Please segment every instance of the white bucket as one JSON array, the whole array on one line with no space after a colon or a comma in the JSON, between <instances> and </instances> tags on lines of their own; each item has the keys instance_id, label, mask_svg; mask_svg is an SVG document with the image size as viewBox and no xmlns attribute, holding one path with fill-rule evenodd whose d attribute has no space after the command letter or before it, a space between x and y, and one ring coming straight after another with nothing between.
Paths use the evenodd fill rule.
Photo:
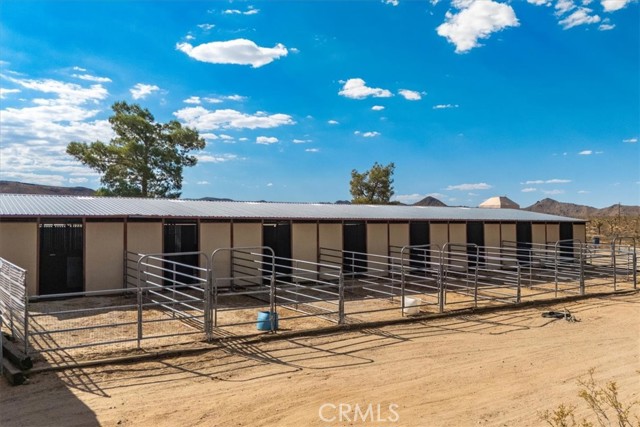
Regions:
<instances>
[{"instance_id":1,"label":"white bucket","mask_svg":"<svg viewBox=\"0 0 640 427\"><path fill-rule=\"evenodd\" d=\"M415 315L419 314L420 310L418 306L419 305L421 301L419 299L408 297L404 297L404 305L403 314L406 315Z\"/></svg>"}]
</instances>

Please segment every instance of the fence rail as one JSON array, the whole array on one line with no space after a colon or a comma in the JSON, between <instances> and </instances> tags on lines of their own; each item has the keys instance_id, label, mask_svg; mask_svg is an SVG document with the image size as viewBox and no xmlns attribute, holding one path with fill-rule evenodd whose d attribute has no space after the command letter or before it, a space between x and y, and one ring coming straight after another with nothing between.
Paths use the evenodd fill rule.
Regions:
<instances>
[{"instance_id":1,"label":"fence rail","mask_svg":"<svg viewBox=\"0 0 640 427\"><path fill-rule=\"evenodd\" d=\"M103 346L138 348L148 342L162 345L255 332L257 310L269 313L265 330L312 328L320 327L327 322L342 324L353 321L376 320L427 312L440 312L489 304L496 305L516 304L531 299L551 299L605 289L637 288L637 258L635 243L625 246L619 238L610 247L585 244L574 240L543 244L504 242L498 247L452 244L438 245L390 246L388 256L319 247L318 262L279 257L269 247L223 248L208 254L202 252L146 254L126 252L124 256L123 287L119 289L32 297L27 296L25 270L0 259L0 326L24 345L25 354L48 353L64 360L72 350ZM221 269L217 258L231 259L230 269Z\"/></svg>"}]
</instances>

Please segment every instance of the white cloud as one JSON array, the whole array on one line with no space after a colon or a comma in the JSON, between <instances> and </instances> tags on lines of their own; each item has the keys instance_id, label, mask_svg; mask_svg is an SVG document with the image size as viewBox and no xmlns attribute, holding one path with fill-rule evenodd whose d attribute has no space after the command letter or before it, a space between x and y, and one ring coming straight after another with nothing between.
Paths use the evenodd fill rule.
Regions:
<instances>
[{"instance_id":1,"label":"white cloud","mask_svg":"<svg viewBox=\"0 0 640 427\"><path fill-rule=\"evenodd\" d=\"M495 2L491 0L476 0L478 1L467 2L468 6L455 15L448 11L445 16L446 21L437 28L437 34L445 38L456 46L456 53L463 53L482 45L477 41L480 39L487 39L492 33L500 31L508 27L516 27L520 25L512 7L506 4Z\"/></svg>"},{"instance_id":2,"label":"white cloud","mask_svg":"<svg viewBox=\"0 0 640 427\"><path fill-rule=\"evenodd\" d=\"M196 38L191 34L187 34L184 38L187 40L193 40Z\"/></svg>"},{"instance_id":3,"label":"white cloud","mask_svg":"<svg viewBox=\"0 0 640 427\"><path fill-rule=\"evenodd\" d=\"M528 188L524 188L520 191L525 192L533 192L537 191L537 189L532 187L526 187Z\"/></svg>"},{"instance_id":4,"label":"white cloud","mask_svg":"<svg viewBox=\"0 0 640 427\"><path fill-rule=\"evenodd\" d=\"M522 183L520 183L524 185L549 184L556 184L571 183L572 181L573 180L565 179L549 179L547 180L529 180Z\"/></svg>"},{"instance_id":5,"label":"white cloud","mask_svg":"<svg viewBox=\"0 0 640 427\"><path fill-rule=\"evenodd\" d=\"M274 184L270 182L265 185L268 187L272 187L273 185Z\"/></svg>"},{"instance_id":6,"label":"white cloud","mask_svg":"<svg viewBox=\"0 0 640 427\"><path fill-rule=\"evenodd\" d=\"M279 141L278 138L274 137L258 136L256 139L256 143L259 144L268 145L276 143Z\"/></svg>"},{"instance_id":7,"label":"white cloud","mask_svg":"<svg viewBox=\"0 0 640 427\"><path fill-rule=\"evenodd\" d=\"M338 121L334 120L328 120L328 122L327 123L331 125L338 125L339 123Z\"/></svg>"},{"instance_id":8,"label":"white cloud","mask_svg":"<svg viewBox=\"0 0 640 427\"><path fill-rule=\"evenodd\" d=\"M202 24L196 25L203 30L207 31L212 29L216 26L214 24L204 23L206 24Z\"/></svg>"},{"instance_id":9,"label":"white cloud","mask_svg":"<svg viewBox=\"0 0 640 427\"><path fill-rule=\"evenodd\" d=\"M297 48L293 47L289 49L290 52L295 54L300 53L300 50Z\"/></svg>"},{"instance_id":10,"label":"white cloud","mask_svg":"<svg viewBox=\"0 0 640 427\"><path fill-rule=\"evenodd\" d=\"M300 144L312 142L312 140L308 139L305 140L301 139L293 139L293 143L298 144Z\"/></svg>"},{"instance_id":11,"label":"white cloud","mask_svg":"<svg viewBox=\"0 0 640 427\"><path fill-rule=\"evenodd\" d=\"M460 106L457 104L438 104L433 106L433 109L448 109L457 108Z\"/></svg>"},{"instance_id":12,"label":"white cloud","mask_svg":"<svg viewBox=\"0 0 640 427\"><path fill-rule=\"evenodd\" d=\"M201 102L199 97L197 96L191 96L183 101L184 103L191 104L200 104Z\"/></svg>"},{"instance_id":13,"label":"white cloud","mask_svg":"<svg viewBox=\"0 0 640 427\"><path fill-rule=\"evenodd\" d=\"M204 180L200 181L199 181L195 184L200 185L208 185L209 183L208 181Z\"/></svg>"},{"instance_id":14,"label":"white cloud","mask_svg":"<svg viewBox=\"0 0 640 427\"><path fill-rule=\"evenodd\" d=\"M74 71L85 72L88 70L86 69L78 66L74 66L73 69Z\"/></svg>"},{"instance_id":15,"label":"white cloud","mask_svg":"<svg viewBox=\"0 0 640 427\"><path fill-rule=\"evenodd\" d=\"M597 23L601 21L601 18L597 15L589 15L592 11L592 9L581 7L575 11L565 18L558 22L565 30L581 25Z\"/></svg>"},{"instance_id":16,"label":"white cloud","mask_svg":"<svg viewBox=\"0 0 640 427\"><path fill-rule=\"evenodd\" d=\"M384 0L382 1L386 4L389 4L394 6L398 6L399 4L399 0Z\"/></svg>"},{"instance_id":17,"label":"white cloud","mask_svg":"<svg viewBox=\"0 0 640 427\"><path fill-rule=\"evenodd\" d=\"M0 88L0 99L2 99L6 98L6 95L9 94L15 93L19 93L21 91L18 89L10 89Z\"/></svg>"},{"instance_id":18,"label":"white cloud","mask_svg":"<svg viewBox=\"0 0 640 427\"><path fill-rule=\"evenodd\" d=\"M3 75L3 78L26 89L44 93L57 95L57 99L34 99L34 103L42 105L80 104L91 101L95 103L106 98L109 92L100 84L95 84L88 87L83 87L77 84L58 81L51 79L45 79L37 80L31 79L15 78Z\"/></svg>"},{"instance_id":19,"label":"white cloud","mask_svg":"<svg viewBox=\"0 0 640 427\"><path fill-rule=\"evenodd\" d=\"M604 24L600 24L598 28L599 31L607 31L612 30L616 27L615 24L606 24L602 23Z\"/></svg>"},{"instance_id":20,"label":"white cloud","mask_svg":"<svg viewBox=\"0 0 640 427\"><path fill-rule=\"evenodd\" d=\"M473 184L468 184L450 185L445 189L448 190L459 190L463 191L480 190L485 190L490 189L493 187L492 186L486 183L475 183Z\"/></svg>"},{"instance_id":21,"label":"white cloud","mask_svg":"<svg viewBox=\"0 0 640 427\"><path fill-rule=\"evenodd\" d=\"M159 86L140 83L137 83L134 87L129 90L132 95L133 99L137 100L138 99L143 99L154 92L158 91L161 88L157 87Z\"/></svg>"},{"instance_id":22,"label":"white cloud","mask_svg":"<svg viewBox=\"0 0 640 427\"><path fill-rule=\"evenodd\" d=\"M527 2L535 5L540 6L549 5L551 1L552 0L527 0Z\"/></svg>"},{"instance_id":23,"label":"white cloud","mask_svg":"<svg viewBox=\"0 0 640 427\"><path fill-rule=\"evenodd\" d=\"M236 160L237 156L234 154L212 154L204 152L196 156L199 162L206 163L222 163L227 161Z\"/></svg>"},{"instance_id":24,"label":"white cloud","mask_svg":"<svg viewBox=\"0 0 640 427\"><path fill-rule=\"evenodd\" d=\"M318 148L309 148L304 150L306 151L304 152L316 153L320 151Z\"/></svg>"},{"instance_id":25,"label":"white cloud","mask_svg":"<svg viewBox=\"0 0 640 427\"><path fill-rule=\"evenodd\" d=\"M253 6L249 6L247 10L243 11L236 9L228 9L223 11L223 14L232 15L254 15L259 13L259 9L255 9Z\"/></svg>"},{"instance_id":26,"label":"white cloud","mask_svg":"<svg viewBox=\"0 0 640 427\"><path fill-rule=\"evenodd\" d=\"M288 51L284 45L279 43L272 48L261 47L257 45L253 41L245 39L235 39L233 40L204 43L195 47L188 43L177 43L176 48L198 61L217 64L227 64L250 65L254 68L258 68L268 64L275 60L287 55Z\"/></svg>"},{"instance_id":27,"label":"white cloud","mask_svg":"<svg viewBox=\"0 0 640 427\"><path fill-rule=\"evenodd\" d=\"M218 104L223 102L223 100L217 98L207 97L206 97L202 99L209 103Z\"/></svg>"},{"instance_id":28,"label":"white cloud","mask_svg":"<svg viewBox=\"0 0 640 427\"><path fill-rule=\"evenodd\" d=\"M82 80L95 82L100 83L106 83L111 82L113 81L109 78L105 77L94 76L87 74L72 74L72 77L74 77Z\"/></svg>"},{"instance_id":29,"label":"white cloud","mask_svg":"<svg viewBox=\"0 0 640 427\"><path fill-rule=\"evenodd\" d=\"M372 106L371 110L375 111L379 111L384 110L385 107L383 106L377 105L373 105L375 106Z\"/></svg>"},{"instance_id":30,"label":"white cloud","mask_svg":"<svg viewBox=\"0 0 640 427\"><path fill-rule=\"evenodd\" d=\"M629 4L638 0L601 0L601 3L605 12L611 12L619 10L624 8Z\"/></svg>"},{"instance_id":31,"label":"white cloud","mask_svg":"<svg viewBox=\"0 0 640 427\"><path fill-rule=\"evenodd\" d=\"M82 177L78 177L80 178L69 178L69 183L74 184L76 184L88 182L88 178Z\"/></svg>"},{"instance_id":32,"label":"white cloud","mask_svg":"<svg viewBox=\"0 0 640 427\"><path fill-rule=\"evenodd\" d=\"M221 129L245 129L272 128L287 125L292 125L296 123L289 114L268 114L264 112L257 112L253 115L240 112L232 109L208 110L200 105L196 107L187 107L179 110L174 113L175 116L183 121L188 125L202 131Z\"/></svg>"},{"instance_id":33,"label":"white cloud","mask_svg":"<svg viewBox=\"0 0 640 427\"><path fill-rule=\"evenodd\" d=\"M338 93L343 96L353 99L363 99L367 97L391 97L392 93L388 90L379 88L371 88L366 86L366 82L360 78L351 78L346 81L342 89Z\"/></svg>"},{"instance_id":34,"label":"white cloud","mask_svg":"<svg viewBox=\"0 0 640 427\"><path fill-rule=\"evenodd\" d=\"M556 16L559 16L564 14L573 9L576 7L572 0L558 0L556 3L555 7L556 11Z\"/></svg>"},{"instance_id":35,"label":"white cloud","mask_svg":"<svg viewBox=\"0 0 640 427\"><path fill-rule=\"evenodd\" d=\"M630 143L636 143L638 142L638 138L636 137L633 138L625 139L621 142Z\"/></svg>"},{"instance_id":36,"label":"white cloud","mask_svg":"<svg viewBox=\"0 0 640 427\"><path fill-rule=\"evenodd\" d=\"M244 142L250 140L246 137L242 137L238 139L240 140L238 141L240 141Z\"/></svg>"},{"instance_id":37,"label":"white cloud","mask_svg":"<svg viewBox=\"0 0 640 427\"><path fill-rule=\"evenodd\" d=\"M235 101L243 101L247 99L247 97L235 94L233 95L225 96L224 99Z\"/></svg>"},{"instance_id":38,"label":"white cloud","mask_svg":"<svg viewBox=\"0 0 640 427\"><path fill-rule=\"evenodd\" d=\"M584 150L578 153L580 155L589 155L593 154L593 151L591 150Z\"/></svg>"},{"instance_id":39,"label":"white cloud","mask_svg":"<svg viewBox=\"0 0 640 427\"><path fill-rule=\"evenodd\" d=\"M406 99L412 101L422 100L421 99L421 95L419 92L406 89L402 89L397 92Z\"/></svg>"},{"instance_id":40,"label":"white cloud","mask_svg":"<svg viewBox=\"0 0 640 427\"><path fill-rule=\"evenodd\" d=\"M380 133L376 131L372 131L362 132L357 130L357 131L354 132L355 135L361 135L362 137L369 138L376 137L381 135Z\"/></svg>"},{"instance_id":41,"label":"white cloud","mask_svg":"<svg viewBox=\"0 0 640 427\"><path fill-rule=\"evenodd\" d=\"M591 191L584 190L580 190L579 189L578 194L589 194L590 192Z\"/></svg>"},{"instance_id":42,"label":"white cloud","mask_svg":"<svg viewBox=\"0 0 640 427\"><path fill-rule=\"evenodd\" d=\"M566 192L563 190L556 189L552 190L543 190L542 192L547 195L554 195L563 194Z\"/></svg>"}]
</instances>

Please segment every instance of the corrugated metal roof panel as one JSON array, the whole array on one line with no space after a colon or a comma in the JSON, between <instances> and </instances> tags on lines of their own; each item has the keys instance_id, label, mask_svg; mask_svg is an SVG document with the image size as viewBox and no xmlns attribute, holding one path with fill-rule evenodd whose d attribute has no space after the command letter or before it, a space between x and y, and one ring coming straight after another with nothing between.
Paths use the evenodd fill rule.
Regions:
<instances>
[{"instance_id":1,"label":"corrugated metal roof panel","mask_svg":"<svg viewBox=\"0 0 640 427\"><path fill-rule=\"evenodd\" d=\"M533 221L568 222L584 222L584 220L512 209L495 209L382 205L347 205L296 203L271 203L157 199L92 197L0 194L0 217L37 216L52 217L184 217L210 219L277 219L312 220L442 220L465 221Z\"/></svg>"}]
</instances>

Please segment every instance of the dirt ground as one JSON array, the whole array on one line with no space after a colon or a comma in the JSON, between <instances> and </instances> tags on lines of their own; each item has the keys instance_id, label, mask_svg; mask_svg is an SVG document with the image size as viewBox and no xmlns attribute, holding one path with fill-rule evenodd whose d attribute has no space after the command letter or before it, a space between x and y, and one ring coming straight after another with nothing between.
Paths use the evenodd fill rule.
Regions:
<instances>
[{"instance_id":1,"label":"dirt ground","mask_svg":"<svg viewBox=\"0 0 640 427\"><path fill-rule=\"evenodd\" d=\"M200 354L131 364L69 370L34 375L26 386L12 387L0 380L0 426L321 426L542 426L538 412L556 407L560 403L577 404L579 416L590 414L578 397L578 380L594 367L596 381L616 380L623 400L629 402L640 397L640 292L517 310L509 309L481 315L468 315L322 336L293 338L268 342L230 340L222 346ZM581 321L574 323L540 317L543 310L568 308ZM359 420L354 420L356 405L361 411Z\"/></svg>"}]
</instances>

